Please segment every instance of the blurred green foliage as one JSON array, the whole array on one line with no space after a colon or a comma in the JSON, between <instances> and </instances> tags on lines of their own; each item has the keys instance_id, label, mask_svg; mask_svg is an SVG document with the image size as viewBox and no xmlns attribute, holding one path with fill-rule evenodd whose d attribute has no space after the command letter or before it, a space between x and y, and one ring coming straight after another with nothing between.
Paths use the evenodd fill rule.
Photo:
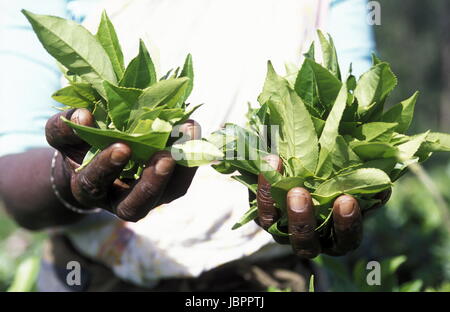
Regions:
<instances>
[{"instance_id":1,"label":"blurred green foliage","mask_svg":"<svg viewBox=\"0 0 450 312\"><path fill-rule=\"evenodd\" d=\"M38 264L42 248L42 244L46 236L44 233L31 233L17 227L13 221L4 213L3 207L0 200L0 291L26 291L35 290L35 283L38 271Z\"/></svg>"},{"instance_id":2,"label":"blurred green foliage","mask_svg":"<svg viewBox=\"0 0 450 312\"><path fill-rule=\"evenodd\" d=\"M391 99L391 103L401 100L413 94L416 90L420 90L421 94L416 107L416 112L411 131L413 133L423 132L429 129L434 131L441 130L445 127L440 118L443 89L449 88L444 79L443 66L445 54L443 50L449 43L449 29L446 29L450 8L449 1L445 0L424 1L420 0L380 0L381 8L381 25L374 27L376 36L378 53L381 59L388 61L399 78L399 84ZM448 98L445 105L450 105Z\"/></svg>"}]
</instances>

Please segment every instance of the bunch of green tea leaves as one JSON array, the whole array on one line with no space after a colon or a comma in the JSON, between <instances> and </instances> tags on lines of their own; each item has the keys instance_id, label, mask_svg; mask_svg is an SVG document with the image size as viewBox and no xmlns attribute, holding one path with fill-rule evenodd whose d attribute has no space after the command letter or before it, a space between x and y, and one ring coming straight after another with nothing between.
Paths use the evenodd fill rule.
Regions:
<instances>
[{"instance_id":1,"label":"bunch of green tea leaves","mask_svg":"<svg viewBox=\"0 0 450 312\"><path fill-rule=\"evenodd\" d=\"M310 48L300 69L289 70L286 77L279 76L269 62L267 76L263 90L258 99L259 109L250 109L248 116L248 125L245 129L231 123L211 136L210 140L222 149L226 159L214 167L221 173L230 173L238 170L240 175L232 177L244 184L255 194L257 190L257 174L262 173L271 185L271 193L282 218L269 229L272 234L284 236L289 235L282 230L287 225L286 206L286 193L294 187L306 187L312 194L317 222L316 231L322 236L331 235L329 230L332 205L335 199L342 194L350 194L357 198L363 210L380 202L374 195L391 187L393 182L403 175L411 164L425 161L433 152L450 151L450 134L428 132L411 136L406 134L412 120L418 92L410 98L387 109L386 100L397 84L397 78L392 72L389 64L373 56L373 66L357 80L350 71L348 76L342 79L335 48L331 37L327 38L319 31L323 65L315 61L314 43ZM284 169L282 173L275 172L263 159L267 154L278 154L282 160ZM256 201L252 201L250 209L235 226L236 228L254 219L257 214ZM274 125L278 126L278 133L274 133Z\"/></svg>"},{"instance_id":2,"label":"bunch of green tea leaves","mask_svg":"<svg viewBox=\"0 0 450 312\"><path fill-rule=\"evenodd\" d=\"M207 163L222 154L214 146L203 140L195 140L174 144L168 148L169 138L175 127L186 121L200 105L192 108L185 102L192 90L194 74L191 55L187 56L183 68L170 71L158 81L153 62L143 41L140 42L138 55L125 67L123 54L113 25L104 11L96 35L92 34L82 26L74 22L53 16L38 15L24 10L24 13L44 47L58 62L70 85L56 92L52 98L66 106L62 109L85 108L93 113L97 127L86 127L64 120L85 141L92 146L78 171L85 166L103 149L115 142L124 142L132 148L132 158L122 173L122 178L138 178L146 161L158 150L167 149L176 150L179 156L178 163L187 166L196 166Z\"/></svg>"}]
</instances>

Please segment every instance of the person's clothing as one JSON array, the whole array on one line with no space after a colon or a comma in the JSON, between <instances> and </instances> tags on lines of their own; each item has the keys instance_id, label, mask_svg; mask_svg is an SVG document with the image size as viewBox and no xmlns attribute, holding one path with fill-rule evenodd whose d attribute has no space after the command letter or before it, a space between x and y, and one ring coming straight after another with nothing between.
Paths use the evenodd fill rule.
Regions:
<instances>
[{"instance_id":1,"label":"person's clothing","mask_svg":"<svg viewBox=\"0 0 450 312\"><path fill-rule=\"evenodd\" d=\"M39 290L49 292L100 292L123 291L127 292L144 291L160 292L173 291L229 292L240 291L266 291L271 288L296 292L303 292L307 291L311 274L314 274L316 291L326 290L326 276L307 260L300 260L293 254L275 257L269 260L257 260L246 258L230 262L203 273L198 278L170 278L162 280L154 287L148 288L129 283L116 277L111 269L82 255L74 248L69 239L63 235L52 235L44 247L42 266L38 277L37 286ZM73 267L68 268L67 264L76 260L80 265L80 283L66 283L68 273L74 271Z\"/></svg>"},{"instance_id":2,"label":"person's clothing","mask_svg":"<svg viewBox=\"0 0 450 312\"><path fill-rule=\"evenodd\" d=\"M218 129L226 122L243 123L248 101L255 105L265 77L267 59L271 59L279 74L284 73L284 63L301 64L302 54L313 39L316 28L323 28L331 33L337 47L344 74L352 60L354 73L359 74L370 66L370 53L374 50L373 37L366 19L366 0L287 0L282 2L274 0L172 0L107 0L99 6L105 6L116 28L127 60L135 56L139 37L145 41L161 74L182 64L187 53L192 53L194 59L195 87L189 101L194 104L207 103L192 116L201 124L204 135ZM64 230L74 248L87 257L108 267L121 279L150 288L162 279L195 277L224 264L252 255L253 259L263 259L290 252L289 247L272 244L272 237L253 223L231 232L232 226L248 208L247 189L227 176L216 173L211 167L201 167L198 171L186 196L156 209L138 223L123 222L105 212L88 218ZM0 64L5 71L1 74L0 105L10 111L0 114L0 155L23 151L30 148L45 145L44 122L53 114L49 95L59 87L60 76L51 59L41 47L18 9L22 7L41 13L71 16L81 22L84 5L89 1L48 1L44 4L30 1L1 2L1 15L6 14L7 18L1 18ZM84 23L87 27L95 32L100 11L96 8Z\"/></svg>"}]
</instances>

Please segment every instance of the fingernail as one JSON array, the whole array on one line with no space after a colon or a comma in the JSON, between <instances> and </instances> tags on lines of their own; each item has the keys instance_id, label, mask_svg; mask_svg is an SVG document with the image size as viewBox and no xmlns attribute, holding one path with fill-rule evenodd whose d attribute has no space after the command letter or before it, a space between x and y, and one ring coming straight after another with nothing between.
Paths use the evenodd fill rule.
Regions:
<instances>
[{"instance_id":1,"label":"fingernail","mask_svg":"<svg viewBox=\"0 0 450 312\"><path fill-rule=\"evenodd\" d=\"M161 175L161 176L169 174L173 169L174 167L174 160L170 157L163 157L158 160L155 166L155 171L157 175Z\"/></svg>"},{"instance_id":2,"label":"fingernail","mask_svg":"<svg viewBox=\"0 0 450 312\"><path fill-rule=\"evenodd\" d=\"M198 124L195 121L191 120L187 120L182 126L181 124L180 130L184 133L189 136L189 138L193 140L200 139L201 137L201 129Z\"/></svg>"},{"instance_id":3,"label":"fingernail","mask_svg":"<svg viewBox=\"0 0 450 312\"><path fill-rule=\"evenodd\" d=\"M279 157L275 155L268 155L265 159L266 161L272 169L274 169L280 171L282 166L282 162L281 162Z\"/></svg>"},{"instance_id":4,"label":"fingernail","mask_svg":"<svg viewBox=\"0 0 450 312\"><path fill-rule=\"evenodd\" d=\"M355 204L353 200L345 200L340 202L339 203L339 214L342 216L348 216L352 215L355 209Z\"/></svg>"},{"instance_id":5,"label":"fingernail","mask_svg":"<svg viewBox=\"0 0 450 312\"><path fill-rule=\"evenodd\" d=\"M74 111L70 119L73 122L80 125L89 126L93 126L94 122L92 114L86 109L78 109Z\"/></svg>"},{"instance_id":6,"label":"fingernail","mask_svg":"<svg viewBox=\"0 0 450 312\"><path fill-rule=\"evenodd\" d=\"M113 163L117 165L121 165L127 161L128 161L129 155L130 154L120 148L115 148L111 153L110 158Z\"/></svg>"},{"instance_id":7,"label":"fingernail","mask_svg":"<svg viewBox=\"0 0 450 312\"><path fill-rule=\"evenodd\" d=\"M288 192L287 198L290 209L296 212L304 212L308 210L310 202L310 198L306 195L304 191L300 189L292 189L292 190Z\"/></svg>"}]
</instances>

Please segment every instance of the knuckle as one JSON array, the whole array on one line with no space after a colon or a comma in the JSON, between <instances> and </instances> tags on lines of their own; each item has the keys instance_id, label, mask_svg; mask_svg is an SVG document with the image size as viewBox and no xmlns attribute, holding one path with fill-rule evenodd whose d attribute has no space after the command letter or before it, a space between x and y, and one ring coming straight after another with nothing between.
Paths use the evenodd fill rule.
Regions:
<instances>
[{"instance_id":1,"label":"knuckle","mask_svg":"<svg viewBox=\"0 0 450 312\"><path fill-rule=\"evenodd\" d=\"M82 198L92 200L98 200L103 199L105 195L104 193L104 189L94 182L84 174L79 174L78 177L77 181L78 189Z\"/></svg>"},{"instance_id":2,"label":"knuckle","mask_svg":"<svg viewBox=\"0 0 450 312\"><path fill-rule=\"evenodd\" d=\"M116 210L116 215L121 219L128 222L137 222L143 218L145 216L141 216L135 213L135 209L131 208L130 206L125 203L121 205L119 209Z\"/></svg>"},{"instance_id":3,"label":"knuckle","mask_svg":"<svg viewBox=\"0 0 450 312\"><path fill-rule=\"evenodd\" d=\"M310 259L314 258L321 252L316 248L298 248L300 249L295 249L294 251L297 257L301 258L305 258Z\"/></svg>"},{"instance_id":4,"label":"knuckle","mask_svg":"<svg viewBox=\"0 0 450 312\"><path fill-rule=\"evenodd\" d=\"M314 233L314 227L312 224L306 223L299 223L295 224L292 224L289 226L291 234L295 235L298 237L305 237L309 236Z\"/></svg>"},{"instance_id":5,"label":"knuckle","mask_svg":"<svg viewBox=\"0 0 450 312\"><path fill-rule=\"evenodd\" d=\"M277 218L276 217L275 215L267 215L267 214L259 217L259 224L263 229L267 230L275 223Z\"/></svg>"},{"instance_id":6,"label":"knuckle","mask_svg":"<svg viewBox=\"0 0 450 312\"><path fill-rule=\"evenodd\" d=\"M139 189L140 196L147 199L152 199L156 198L159 194L158 190L159 188L158 186L151 182L144 182L140 184Z\"/></svg>"},{"instance_id":7,"label":"knuckle","mask_svg":"<svg viewBox=\"0 0 450 312\"><path fill-rule=\"evenodd\" d=\"M257 192L257 197L258 201L265 205L271 205L274 203L270 190L270 185L268 185L262 184L264 185L260 185L260 187Z\"/></svg>"},{"instance_id":8,"label":"knuckle","mask_svg":"<svg viewBox=\"0 0 450 312\"><path fill-rule=\"evenodd\" d=\"M114 213L121 219L128 222L137 222L146 216L151 209L145 205L141 205L129 198L127 198L118 205L115 209Z\"/></svg>"}]
</instances>

